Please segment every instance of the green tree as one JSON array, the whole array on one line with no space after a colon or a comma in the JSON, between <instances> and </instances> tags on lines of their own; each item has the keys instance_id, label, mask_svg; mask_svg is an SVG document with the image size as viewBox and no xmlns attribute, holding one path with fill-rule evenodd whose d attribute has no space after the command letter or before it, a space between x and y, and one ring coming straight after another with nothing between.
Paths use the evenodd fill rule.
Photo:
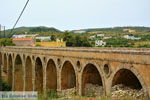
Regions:
<instances>
[{"instance_id":1,"label":"green tree","mask_svg":"<svg viewBox=\"0 0 150 100\"><path fill-rule=\"evenodd\" d=\"M82 46L87 47L91 47L92 46L90 42L89 41L88 37L87 36L83 36L82 39L83 43L82 41Z\"/></svg>"},{"instance_id":2,"label":"green tree","mask_svg":"<svg viewBox=\"0 0 150 100\"><path fill-rule=\"evenodd\" d=\"M87 36L77 35L75 37L74 46L79 47L91 47L91 44L88 39Z\"/></svg>"},{"instance_id":3,"label":"green tree","mask_svg":"<svg viewBox=\"0 0 150 100\"><path fill-rule=\"evenodd\" d=\"M36 39L36 42L41 42L41 40L40 39Z\"/></svg>"},{"instance_id":4,"label":"green tree","mask_svg":"<svg viewBox=\"0 0 150 100\"><path fill-rule=\"evenodd\" d=\"M68 32L64 32L63 39L65 42L66 40L66 46L80 47L91 47L91 43L89 42L88 37L80 34L74 35Z\"/></svg>"},{"instance_id":5,"label":"green tree","mask_svg":"<svg viewBox=\"0 0 150 100\"><path fill-rule=\"evenodd\" d=\"M6 38L2 38L4 39L0 39L0 46L14 46L15 45L12 41L12 39Z\"/></svg>"},{"instance_id":6,"label":"green tree","mask_svg":"<svg viewBox=\"0 0 150 100\"><path fill-rule=\"evenodd\" d=\"M66 31L65 33L64 31L63 37L63 41L66 41L66 46L73 46L74 38L72 34Z\"/></svg>"},{"instance_id":7,"label":"green tree","mask_svg":"<svg viewBox=\"0 0 150 100\"><path fill-rule=\"evenodd\" d=\"M56 36L55 35L51 35L51 41L56 41Z\"/></svg>"},{"instance_id":8,"label":"green tree","mask_svg":"<svg viewBox=\"0 0 150 100\"><path fill-rule=\"evenodd\" d=\"M107 39L106 42L106 47L131 47L132 41L129 40L124 38L110 38L112 39Z\"/></svg>"}]
</instances>

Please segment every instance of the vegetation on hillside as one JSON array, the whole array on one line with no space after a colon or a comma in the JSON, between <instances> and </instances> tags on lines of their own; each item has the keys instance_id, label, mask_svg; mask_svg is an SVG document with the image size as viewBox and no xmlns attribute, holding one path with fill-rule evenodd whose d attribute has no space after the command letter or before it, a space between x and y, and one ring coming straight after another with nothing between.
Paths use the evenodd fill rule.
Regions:
<instances>
[{"instance_id":1,"label":"vegetation on hillside","mask_svg":"<svg viewBox=\"0 0 150 100\"><path fill-rule=\"evenodd\" d=\"M150 27L122 27L104 28L87 29L83 29L80 31L85 31L86 32L81 34L79 33L75 33L73 32L77 30L72 31L67 31L63 32L57 29L49 27L44 27L40 26L42 27L23 27L17 28L13 31L15 35L16 34L38 34L38 36L51 36L51 41L56 41L57 38L62 39L65 41L67 46L72 47L94 47L95 45L95 41L97 40L101 40L107 43L106 44L105 46L102 47L128 47L141 48L145 47L146 48L150 48ZM0 45L14 45L11 40L12 39L1 39L0 41ZM124 35L134 36L137 37L142 38L138 40L134 40L126 39L124 38ZM97 36L97 34L104 34L104 36L105 37L101 37ZM6 34L9 33L10 30L6 30ZM94 36L95 34L95 38L91 38L89 37ZM107 37L107 39L103 38L106 37ZM131 32L128 31L132 30L131 31ZM99 47L101 47L100 45ZM81 30L78 30L79 31Z\"/></svg>"},{"instance_id":2,"label":"vegetation on hillside","mask_svg":"<svg viewBox=\"0 0 150 100\"><path fill-rule=\"evenodd\" d=\"M48 31L55 32L60 32L60 31L54 28L42 27L34 27L36 28L32 28L28 31L33 32L50 32Z\"/></svg>"},{"instance_id":3,"label":"vegetation on hillside","mask_svg":"<svg viewBox=\"0 0 150 100\"><path fill-rule=\"evenodd\" d=\"M144 27L136 26L129 26L125 27L119 27L105 28L98 28L84 29L80 29L83 31L89 32L100 31L111 32L115 32L119 33L120 32L124 32L123 29L127 29L136 30L138 32L150 32L150 27L146 27L142 26Z\"/></svg>"},{"instance_id":4,"label":"vegetation on hillside","mask_svg":"<svg viewBox=\"0 0 150 100\"><path fill-rule=\"evenodd\" d=\"M57 29L50 27L38 26L40 27L23 27L15 28L13 32L14 35L21 34L38 34L42 36L47 36L48 35L61 33L61 31ZM9 34L10 36L10 31L12 30L9 29L7 30L6 31L6 38ZM0 34L0 37L4 37L4 34ZM2 33L4 33L3 31Z\"/></svg>"},{"instance_id":5,"label":"vegetation on hillside","mask_svg":"<svg viewBox=\"0 0 150 100\"><path fill-rule=\"evenodd\" d=\"M66 46L77 47L91 47L92 46L89 40L88 41L88 37L84 35L78 34L75 35L68 32L64 32L63 36L63 40L66 41Z\"/></svg>"}]
</instances>

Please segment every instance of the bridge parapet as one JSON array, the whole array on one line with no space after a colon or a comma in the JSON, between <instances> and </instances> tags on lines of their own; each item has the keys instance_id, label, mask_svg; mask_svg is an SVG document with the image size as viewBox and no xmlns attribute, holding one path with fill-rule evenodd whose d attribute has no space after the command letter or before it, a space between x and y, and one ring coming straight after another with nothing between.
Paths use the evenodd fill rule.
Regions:
<instances>
[{"instance_id":1,"label":"bridge parapet","mask_svg":"<svg viewBox=\"0 0 150 100\"><path fill-rule=\"evenodd\" d=\"M125 62L131 63L144 64L150 64L149 60L150 58L150 49L146 49L140 48L142 49L134 48L55 48L31 47L6 47L1 50L5 52L11 52L9 51L16 53L14 52L21 53L38 54L44 55L59 56L69 57L78 58L96 59L105 60Z\"/></svg>"}]
</instances>

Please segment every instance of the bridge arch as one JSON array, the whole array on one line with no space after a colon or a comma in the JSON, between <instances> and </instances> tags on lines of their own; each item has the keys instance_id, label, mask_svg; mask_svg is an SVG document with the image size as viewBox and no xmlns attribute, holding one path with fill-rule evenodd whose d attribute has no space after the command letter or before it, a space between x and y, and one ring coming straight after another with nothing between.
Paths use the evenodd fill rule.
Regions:
<instances>
[{"instance_id":1,"label":"bridge arch","mask_svg":"<svg viewBox=\"0 0 150 100\"><path fill-rule=\"evenodd\" d=\"M15 91L23 91L24 82L23 79L24 74L23 67L23 60L22 60L20 55L18 53L15 58L14 71L14 82L15 84L14 85ZM23 84L20 84L21 83Z\"/></svg>"},{"instance_id":2,"label":"bridge arch","mask_svg":"<svg viewBox=\"0 0 150 100\"><path fill-rule=\"evenodd\" d=\"M56 64L53 59L49 59L47 63L46 70L46 89L52 89L56 90L57 88L57 71Z\"/></svg>"},{"instance_id":3,"label":"bridge arch","mask_svg":"<svg viewBox=\"0 0 150 100\"><path fill-rule=\"evenodd\" d=\"M8 59L8 83L12 88L13 76L13 61L12 56L13 55L9 54Z\"/></svg>"},{"instance_id":4,"label":"bridge arch","mask_svg":"<svg viewBox=\"0 0 150 100\"><path fill-rule=\"evenodd\" d=\"M2 53L0 51L0 68L2 65Z\"/></svg>"},{"instance_id":5,"label":"bridge arch","mask_svg":"<svg viewBox=\"0 0 150 100\"><path fill-rule=\"evenodd\" d=\"M146 94L148 93L147 88L146 90L146 85L143 79L138 71L132 66L133 67L129 66L125 66L127 67L122 66L122 67L117 68L116 71L113 72L111 79L111 84L110 84L111 86L109 87L113 87L113 86L118 84L122 84L133 89L137 89L138 90L143 89Z\"/></svg>"},{"instance_id":6,"label":"bridge arch","mask_svg":"<svg viewBox=\"0 0 150 100\"><path fill-rule=\"evenodd\" d=\"M37 57L35 61L35 90L41 92L43 91L43 66L42 61L40 57Z\"/></svg>"},{"instance_id":7,"label":"bridge arch","mask_svg":"<svg viewBox=\"0 0 150 100\"><path fill-rule=\"evenodd\" d=\"M7 55L8 54L4 53L4 61L3 72L5 72L6 75L7 73Z\"/></svg>"},{"instance_id":8,"label":"bridge arch","mask_svg":"<svg viewBox=\"0 0 150 100\"><path fill-rule=\"evenodd\" d=\"M104 85L104 81L103 78L102 73L98 67L98 65L91 63L87 63L83 68L81 72L81 94L84 95L88 95L91 93L85 93L85 88L88 88L87 85L96 85L102 88L102 89L99 93L101 96L104 92L103 88L105 84ZM96 92L94 91L88 91L91 92Z\"/></svg>"},{"instance_id":9,"label":"bridge arch","mask_svg":"<svg viewBox=\"0 0 150 100\"><path fill-rule=\"evenodd\" d=\"M76 87L76 77L77 79L76 75L76 71L72 63L70 63L72 62L68 60L64 62L62 67L61 70L61 88L62 90Z\"/></svg>"},{"instance_id":10,"label":"bridge arch","mask_svg":"<svg viewBox=\"0 0 150 100\"><path fill-rule=\"evenodd\" d=\"M32 77L32 61L30 56L27 56L26 60L25 61L25 91L32 91L33 90Z\"/></svg>"}]
</instances>

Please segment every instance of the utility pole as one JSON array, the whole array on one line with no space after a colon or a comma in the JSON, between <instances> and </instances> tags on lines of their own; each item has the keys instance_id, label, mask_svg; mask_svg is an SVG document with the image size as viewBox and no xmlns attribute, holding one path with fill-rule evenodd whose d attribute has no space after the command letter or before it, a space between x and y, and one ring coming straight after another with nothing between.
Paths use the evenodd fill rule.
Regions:
<instances>
[{"instance_id":1,"label":"utility pole","mask_svg":"<svg viewBox=\"0 0 150 100\"><path fill-rule=\"evenodd\" d=\"M0 37L6 38L6 30L5 29L6 27L1 25L0 23Z\"/></svg>"},{"instance_id":2,"label":"utility pole","mask_svg":"<svg viewBox=\"0 0 150 100\"><path fill-rule=\"evenodd\" d=\"M0 25L0 36L1 34L1 23Z\"/></svg>"},{"instance_id":3,"label":"utility pole","mask_svg":"<svg viewBox=\"0 0 150 100\"><path fill-rule=\"evenodd\" d=\"M4 28L4 38L6 38L5 29L5 25Z\"/></svg>"}]
</instances>

